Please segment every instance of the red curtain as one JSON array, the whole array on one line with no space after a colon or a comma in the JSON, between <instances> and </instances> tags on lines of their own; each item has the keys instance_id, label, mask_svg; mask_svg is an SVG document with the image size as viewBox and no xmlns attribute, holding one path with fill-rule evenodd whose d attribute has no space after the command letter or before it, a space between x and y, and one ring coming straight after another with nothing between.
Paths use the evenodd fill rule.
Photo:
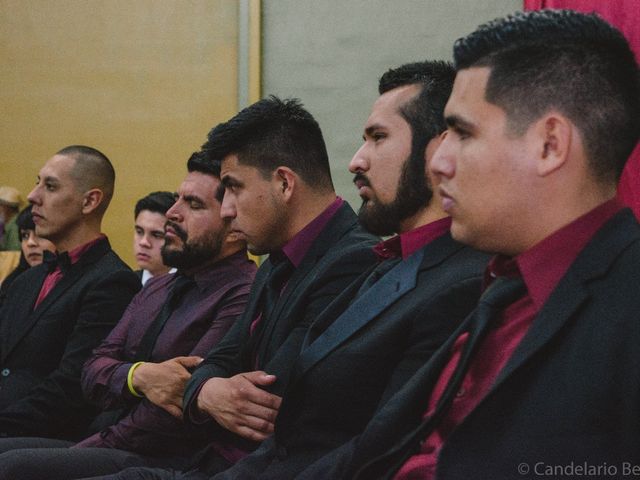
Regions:
<instances>
[{"instance_id":1,"label":"red curtain","mask_svg":"<svg viewBox=\"0 0 640 480\"><path fill-rule=\"evenodd\" d=\"M544 8L569 9L584 12L596 12L604 19L621 30L628 40L638 60L640 61L640 2L636 0L524 0L524 10L536 10ZM636 217L640 218L640 144L638 144L628 161L619 184L618 193L620 199L634 210Z\"/></svg>"}]
</instances>

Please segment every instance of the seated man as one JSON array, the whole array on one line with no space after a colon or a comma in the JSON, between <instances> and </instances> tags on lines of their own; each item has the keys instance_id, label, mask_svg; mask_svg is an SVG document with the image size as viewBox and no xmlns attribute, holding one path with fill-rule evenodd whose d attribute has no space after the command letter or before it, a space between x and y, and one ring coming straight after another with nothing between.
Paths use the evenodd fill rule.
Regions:
<instances>
[{"instance_id":1,"label":"seated man","mask_svg":"<svg viewBox=\"0 0 640 480\"><path fill-rule=\"evenodd\" d=\"M131 465L182 465L193 451L207 444L207 431L182 423L182 395L191 371L223 336L243 311L256 269L255 264L247 258L244 241L229 231L229 222L220 218L220 181L214 165L195 153L187 164L189 172L178 191L176 202L167 212L165 243L162 248L162 258L166 264L177 268L177 273L151 279L148 284L132 301L121 320L84 366L82 381L85 395L103 409L117 409L116 423L76 444L51 440L9 439L0 442L0 451L13 450L0 456L0 478L31 478L66 479L114 472Z\"/></svg>"},{"instance_id":2,"label":"seated man","mask_svg":"<svg viewBox=\"0 0 640 480\"><path fill-rule=\"evenodd\" d=\"M395 479L616 478L631 477L640 460L640 321L640 226L630 210L621 208L616 199L616 183L640 135L640 91L638 64L622 34L595 15L558 10L518 13L482 26L455 44L454 55L458 73L444 114L450 129L431 162L432 174L439 179L444 208L452 215L452 234L458 241L498 254L489 266L488 285L475 311L445 346L380 410L359 438L311 466L300 478L328 479Z\"/></svg>"},{"instance_id":3,"label":"seated man","mask_svg":"<svg viewBox=\"0 0 640 480\"><path fill-rule=\"evenodd\" d=\"M164 244L164 228L166 221L166 212L175 203L174 194L164 191L150 193L136 202L134 213L134 230L133 249L136 262L140 269L134 273L139 274L143 287L151 277L167 273L170 268L162 260L161 249Z\"/></svg>"},{"instance_id":4,"label":"seated man","mask_svg":"<svg viewBox=\"0 0 640 480\"><path fill-rule=\"evenodd\" d=\"M319 457L361 432L379 405L395 392L440 346L473 308L479 296L481 275L488 257L454 241L449 234L450 219L442 209L440 199L425 171L445 129L443 109L451 90L455 73L451 65L444 62L420 62L390 70L382 76L379 87L380 95L364 127L364 142L353 158L349 166L363 201L359 214L360 222L369 230L383 235L399 234L375 246L380 263L353 282L312 324L298 357L293 363L293 372L275 422L275 432L257 450L214 478L257 478L290 479ZM109 478L202 479L210 478L205 469L183 473L129 469Z\"/></svg>"},{"instance_id":5,"label":"seated man","mask_svg":"<svg viewBox=\"0 0 640 480\"><path fill-rule=\"evenodd\" d=\"M81 368L93 349L106 337L140 287L138 278L111 249L108 239L101 232L101 223L113 193L115 173L109 160L100 151L84 146L69 146L49 159L39 173L37 184L28 197L33 206L32 213L36 234L53 242L59 251L58 256L21 274L11 285L0 310L0 365L2 369L0 380L0 436L42 436L71 440L80 438L97 412L96 408L84 399L80 385Z\"/></svg>"},{"instance_id":6,"label":"seated man","mask_svg":"<svg viewBox=\"0 0 640 480\"><path fill-rule=\"evenodd\" d=\"M361 432L377 408L399 389L434 353L474 308L480 295L482 273L489 257L458 243L448 234L451 220L442 209L440 195L433 189L438 185L425 171L445 129L443 110L451 91L455 74L453 67L445 62L420 62L389 70L380 79L378 98L364 127L363 144L348 165L363 201L359 214L360 221L369 231L382 235L398 234L374 247L380 261L375 270L350 286L312 325L297 360L275 424L275 433L254 453L213 479L265 479L282 480L294 477L308 465Z\"/></svg>"}]
</instances>

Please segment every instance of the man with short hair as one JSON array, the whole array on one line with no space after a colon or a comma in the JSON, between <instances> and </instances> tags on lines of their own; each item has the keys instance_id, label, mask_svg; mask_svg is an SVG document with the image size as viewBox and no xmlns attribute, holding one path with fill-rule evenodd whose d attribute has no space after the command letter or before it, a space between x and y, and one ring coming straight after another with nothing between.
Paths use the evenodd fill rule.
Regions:
<instances>
[{"instance_id":1,"label":"man with short hair","mask_svg":"<svg viewBox=\"0 0 640 480\"><path fill-rule=\"evenodd\" d=\"M164 244L166 213L175 202L174 194L167 191L158 191L151 193L137 201L134 210L134 232L133 249L136 262L141 269L135 272L140 276L143 287L150 278L167 273L170 268L162 260L161 249Z\"/></svg>"},{"instance_id":2,"label":"man with short hair","mask_svg":"<svg viewBox=\"0 0 640 480\"><path fill-rule=\"evenodd\" d=\"M298 101L270 97L253 104L210 132L208 141L203 147L209 158L221 162L221 178L224 186L221 215L231 222L231 230L246 241L251 254L271 254L259 268L246 309L240 319L193 374L185 393L185 419L196 424L207 423L212 430L212 444L195 462L203 471L216 472L225 469L257 447L258 443L271 434L284 389L308 327L333 299L374 262L372 247L378 238L363 232L351 207L334 193L326 149L319 125ZM133 468L120 473L117 478L144 478L148 475L179 475L178 472Z\"/></svg>"},{"instance_id":3,"label":"man with short hair","mask_svg":"<svg viewBox=\"0 0 640 480\"><path fill-rule=\"evenodd\" d=\"M60 254L21 274L10 287L0 313L0 436L43 436L71 440L82 437L97 410L83 398L80 386L81 367L93 349L102 341L113 327L140 286L139 280L111 249L108 239L101 232L101 222L113 193L115 173L110 161L98 150L84 146L71 146L63 149L47 161L39 173L37 184L28 197L33 206L32 213L36 234L53 242Z\"/></svg>"},{"instance_id":4,"label":"man with short hair","mask_svg":"<svg viewBox=\"0 0 640 480\"><path fill-rule=\"evenodd\" d=\"M176 203L167 211L165 243L161 249L165 264L177 267L177 273L151 279L148 284L133 300L118 324L85 364L82 377L83 389L88 398L102 408L107 419L111 417L109 409L117 409L115 424L105 424L100 431L78 443L27 439L0 440L0 451L12 450L0 456L0 478L9 478L62 480L116 472L128 466L184 466L192 453L208 443L207 431L197 426L189 426L182 422L182 396L191 371L225 334L244 309L256 268L246 254L245 243L229 230L229 222L220 218L220 202L216 195L220 188L219 169L197 152L188 160L187 167L189 172L178 190Z\"/></svg>"},{"instance_id":5,"label":"man with short hair","mask_svg":"<svg viewBox=\"0 0 640 480\"><path fill-rule=\"evenodd\" d=\"M449 233L450 219L442 209L439 195L426 169L445 129L443 110L453 85L455 71L449 63L433 61L407 64L386 72L379 81L379 94L365 125L362 145L348 165L363 201L359 214L360 221L368 230L381 235L397 234L375 246L379 263L346 289L312 324L297 359L275 423L275 432L254 453L214 478L272 479L277 480L291 478L320 457L360 433L377 408L399 389L421 365L427 361L476 305L480 292L482 273L489 257L453 241Z\"/></svg>"},{"instance_id":6,"label":"man with short hair","mask_svg":"<svg viewBox=\"0 0 640 480\"><path fill-rule=\"evenodd\" d=\"M616 201L616 185L626 160L640 137L640 89L638 65L623 35L597 16L568 11L546 10L516 14L488 23L455 43L454 56L458 73L445 112L449 132L431 161L431 173L439 180L444 209L452 216L452 236L481 250L497 252L487 271L487 287L475 311L445 345L375 416L359 438L310 467L301 478L363 479L388 478L487 479L580 476L625 477L624 468L638 463L640 438L640 352L640 272L640 227L631 212Z\"/></svg>"},{"instance_id":7,"label":"man with short hair","mask_svg":"<svg viewBox=\"0 0 640 480\"><path fill-rule=\"evenodd\" d=\"M344 290L312 324L292 368L293 372L275 423L275 431L256 451L214 478L291 478L315 460L359 433L381 403L390 396L432 355L473 308L479 296L481 274L489 258L452 240L448 232L451 219L442 210L439 197L425 171L445 129L443 110L451 90L455 73L452 66L444 62L419 62L386 71L379 83L380 94L365 125L362 145L348 165L363 201L359 214L360 222L377 233L397 235L375 246L378 262ZM129 470L114 478L158 478L205 479L210 476L204 471L187 472L182 476L169 472L137 477Z\"/></svg>"}]
</instances>

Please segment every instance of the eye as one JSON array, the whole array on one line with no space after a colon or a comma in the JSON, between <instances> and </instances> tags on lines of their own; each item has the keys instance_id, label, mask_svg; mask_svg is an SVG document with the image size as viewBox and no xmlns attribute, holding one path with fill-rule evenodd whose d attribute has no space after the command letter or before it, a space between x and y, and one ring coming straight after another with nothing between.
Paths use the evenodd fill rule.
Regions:
<instances>
[{"instance_id":1,"label":"eye","mask_svg":"<svg viewBox=\"0 0 640 480\"><path fill-rule=\"evenodd\" d=\"M45 185L45 189L48 191L55 191L56 187L56 186L48 182L46 182Z\"/></svg>"},{"instance_id":2,"label":"eye","mask_svg":"<svg viewBox=\"0 0 640 480\"><path fill-rule=\"evenodd\" d=\"M374 132L371 137L376 143L385 138L386 138L387 135L385 133L379 132Z\"/></svg>"},{"instance_id":3,"label":"eye","mask_svg":"<svg viewBox=\"0 0 640 480\"><path fill-rule=\"evenodd\" d=\"M163 232L154 232L152 235L153 238L158 239L164 239L165 236Z\"/></svg>"},{"instance_id":4,"label":"eye","mask_svg":"<svg viewBox=\"0 0 640 480\"><path fill-rule=\"evenodd\" d=\"M21 234L21 240L25 241L29 239L30 233L29 231L22 231Z\"/></svg>"}]
</instances>

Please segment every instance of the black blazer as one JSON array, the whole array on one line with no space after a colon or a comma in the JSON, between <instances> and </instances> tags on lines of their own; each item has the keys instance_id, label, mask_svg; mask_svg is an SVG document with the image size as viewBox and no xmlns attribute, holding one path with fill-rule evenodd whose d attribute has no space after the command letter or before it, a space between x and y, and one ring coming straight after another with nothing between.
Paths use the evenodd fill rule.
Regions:
<instances>
[{"instance_id":1,"label":"black blazer","mask_svg":"<svg viewBox=\"0 0 640 480\"><path fill-rule=\"evenodd\" d=\"M254 478L285 479L290 478L323 455L360 433L374 414L376 408L396 392L431 356L461 323L476 304L481 292L481 278L489 257L455 242L448 233L416 252L406 260L399 263L345 307L344 303L352 298L364 279L353 284L312 326L304 348L297 360L276 421L275 434L261 445L260 449L220 476L224 478ZM342 312L335 320L333 309Z\"/></svg>"},{"instance_id":2,"label":"black blazer","mask_svg":"<svg viewBox=\"0 0 640 480\"><path fill-rule=\"evenodd\" d=\"M0 312L0 435L13 436L40 436L74 440L83 435L91 418L97 411L83 399L80 384L80 373L85 360L118 321L132 297L140 288L139 280L111 249L107 238L98 242L75 263L37 308L32 310L48 270L44 264L32 268L20 275L11 286Z\"/></svg>"},{"instance_id":3,"label":"black blazer","mask_svg":"<svg viewBox=\"0 0 640 480\"><path fill-rule=\"evenodd\" d=\"M195 400L200 384L212 377L230 377L242 372L260 369L277 376L277 382L266 389L281 396L287 383L292 365L300 350L300 346L311 322L352 282L376 260L372 248L380 239L362 230L353 209L345 202L316 239L288 282L269 317L260 321L267 322L259 341L250 343L250 326L257 315L261 293L272 266L268 258L259 268L251 291L247 306L241 317L196 370L186 388L185 395L185 416L189 419L190 406ZM218 432L224 440L237 444L246 449L253 449L257 445L220 428ZM255 348L255 360L251 346Z\"/></svg>"},{"instance_id":4,"label":"black blazer","mask_svg":"<svg viewBox=\"0 0 640 480\"><path fill-rule=\"evenodd\" d=\"M546 469L553 466L613 465L618 473L592 474L591 478L622 478L624 463L637 464L640 459L640 303L640 227L630 211L626 209L604 225L580 254L551 295L487 395L448 438L439 454L437 479L467 479L540 478L541 472L550 478L560 478ZM449 354L454 336L374 418L357 441L346 445L312 465L301 478L364 479L391 478L409 455L416 452L423 437L420 427L430 393ZM563 478L573 478L565 472Z\"/></svg>"}]
</instances>

